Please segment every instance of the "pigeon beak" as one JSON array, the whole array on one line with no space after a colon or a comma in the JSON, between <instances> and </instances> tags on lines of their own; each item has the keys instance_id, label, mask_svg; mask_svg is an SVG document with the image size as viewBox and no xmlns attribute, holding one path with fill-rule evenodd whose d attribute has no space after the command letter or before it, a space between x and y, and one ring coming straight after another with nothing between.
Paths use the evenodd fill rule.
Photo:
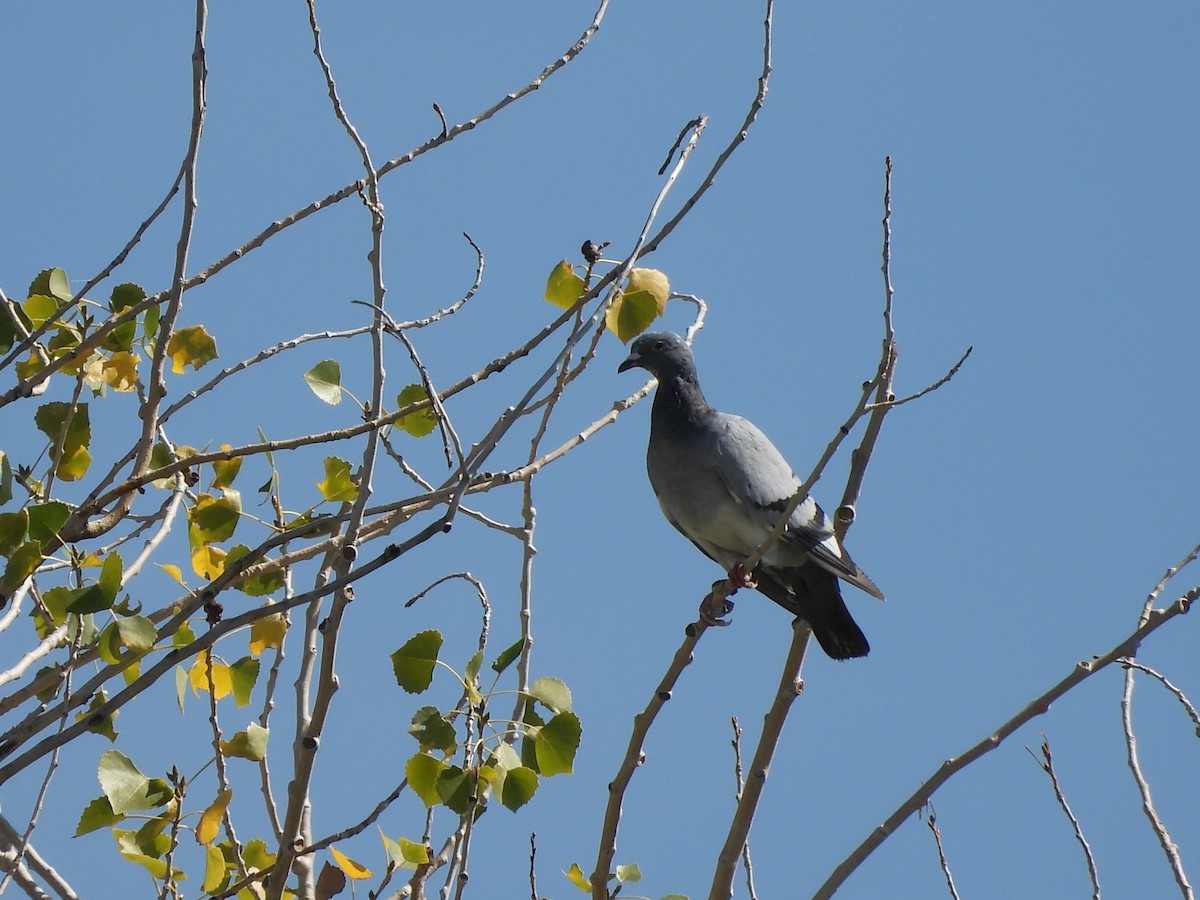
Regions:
<instances>
[{"instance_id":1,"label":"pigeon beak","mask_svg":"<svg viewBox=\"0 0 1200 900\"><path fill-rule=\"evenodd\" d=\"M617 370L618 373L622 373L632 368L639 366L641 356L636 351L631 353L619 366Z\"/></svg>"}]
</instances>

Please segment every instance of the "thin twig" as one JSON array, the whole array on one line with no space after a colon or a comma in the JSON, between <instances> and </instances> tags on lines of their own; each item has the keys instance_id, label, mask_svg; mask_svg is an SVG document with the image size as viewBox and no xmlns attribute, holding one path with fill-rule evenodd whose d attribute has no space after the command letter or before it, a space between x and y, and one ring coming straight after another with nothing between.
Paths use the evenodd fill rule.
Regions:
<instances>
[{"instance_id":1,"label":"thin twig","mask_svg":"<svg viewBox=\"0 0 1200 900\"><path fill-rule=\"evenodd\" d=\"M1047 739L1044 734L1041 746L1042 759L1040 761L1029 747L1025 748L1048 776L1058 804L1071 825L1076 840L1082 849L1093 889L1092 896L1094 900L1100 900L1101 895L1096 864L1091 848L1073 811L1067 801L1053 765L1052 753Z\"/></svg>"},{"instance_id":2,"label":"thin twig","mask_svg":"<svg viewBox=\"0 0 1200 900\"><path fill-rule=\"evenodd\" d=\"M927 824L934 838L941 870L946 881L949 892L953 900L960 900L945 853L941 837L941 832L936 823L936 814L931 802L925 806L927 810Z\"/></svg>"},{"instance_id":3,"label":"thin twig","mask_svg":"<svg viewBox=\"0 0 1200 900\"><path fill-rule=\"evenodd\" d=\"M1108 651L1092 660L1079 662L1069 674L1032 700L1016 714L958 756L946 760L880 825L845 859L838 865L814 895L814 900L831 897L857 867L892 835L905 820L925 806L931 796L952 777L983 756L995 749L1017 730L1036 717L1049 711L1052 703L1084 681L1119 659L1132 654L1149 635L1171 620L1186 613L1200 593L1198 587L1191 590L1166 609L1152 611L1145 623Z\"/></svg>"}]
</instances>

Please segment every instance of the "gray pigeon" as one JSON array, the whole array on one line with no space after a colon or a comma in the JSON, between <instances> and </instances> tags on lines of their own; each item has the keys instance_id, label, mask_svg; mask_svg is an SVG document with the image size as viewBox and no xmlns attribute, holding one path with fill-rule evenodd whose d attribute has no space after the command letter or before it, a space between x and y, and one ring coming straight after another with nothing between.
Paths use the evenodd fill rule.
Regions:
<instances>
[{"instance_id":1,"label":"gray pigeon","mask_svg":"<svg viewBox=\"0 0 1200 900\"><path fill-rule=\"evenodd\" d=\"M711 409L700 390L692 351L680 336L667 332L650 332L637 337L618 372L641 366L657 378L658 388L653 402L647 460L649 478L666 520L735 578L743 563L766 538L801 483L779 451L757 427L746 419ZM841 546L825 514L810 496L796 508L785 531L752 574L758 590L792 613L808 621L821 647L833 659L860 657L868 654L870 645L849 612L839 592L839 577L882 600L884 595Z\"/></svg>"}]
</instances>

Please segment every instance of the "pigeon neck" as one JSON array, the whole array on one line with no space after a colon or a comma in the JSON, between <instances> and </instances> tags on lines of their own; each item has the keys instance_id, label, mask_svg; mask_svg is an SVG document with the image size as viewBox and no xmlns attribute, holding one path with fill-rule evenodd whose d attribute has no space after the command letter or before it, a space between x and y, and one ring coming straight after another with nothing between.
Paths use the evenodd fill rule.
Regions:
<instances>
[{"instance_id":1,"label":"pigeon neck","mask_svg":"<svg viewBox=\"0 0 1200 900\"><path fill-rule=\"evenodd\" d=\"M664 376L656 393L654 403L655 411L659 413L659 418L678 424L697 424L711 412L698 383L695 372L678 371Z\"/></svg>"}]
</instances>

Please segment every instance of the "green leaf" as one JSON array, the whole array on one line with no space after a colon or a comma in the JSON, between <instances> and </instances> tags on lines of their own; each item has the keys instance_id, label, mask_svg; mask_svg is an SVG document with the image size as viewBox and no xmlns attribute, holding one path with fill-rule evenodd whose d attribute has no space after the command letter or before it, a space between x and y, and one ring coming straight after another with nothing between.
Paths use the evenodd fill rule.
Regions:
<instances>
[{"instance_id":1,"label":"green leaf","mask_svg":"<svg viewBox=\"0 0 1200 900\"><path fill-rule=\"evenodd\" d=\"M445 763L425 753L418 753L409 759L405 766L405 776L409 784L427 807L431 808L441 802L437 787L438 778L447 767Z\"/></svg>"},{"instance_id":2,"label":"green leaf","mask_svg":"<svg viewBox=\"0 0 1200 900\"><path fill-rule=\"evenodd\" d=\"M467 685L471 686L476 683L483 659L483 652L481 648L474 653L464 668L463 678Z\"/></svg>"},{"instance_id":3,"label":"green leaf","mask_svg":"<svg viewBox=\"0 0 1200 900\"><path fill-rule=\"evenodd\" d=\"M8 502L12 497L12 475L11 466L8 456L2 451L0 451L0 506Z\"/></svg>"},{"instance_id":4,"label":"green leaf","mask_svg":"<svg viewBox=\"0 0 1200 900\"><path fill-rule=\"evenodd\" d=\"M117 750L108 750L99 758L98 777L102 790L115 814L123 814L131 810L149 809L163 805L173 794L162 778L151 780L137 769L132 760Z\"/></svg>"},{"instance_id":5,"label":"green leaf","mask_svg":"<svg viewBox=\"0 0 1200 900\"><path fill-rule=\"evenodd\" d=\"M639 868L637 864L616 865L615 876L619 883L635 883L641 880L642 876Z\"/></svg>"},{"instance_id":6,"label":"green leaf","mask_svg":"<svg viewBox=\"0 0 1200 900\"><path fill-rule=\"evenodd\" d=\"M43 546L56 537L58 533L69 517L70 511L66 504L56 501L51 501L28 508L29 534L30 539L38 542Z\"/></svg>"},{"instance_id":7,"label":"green leaf","mask_svg":"<svg viewBox=\"0 0 1200 900\"><path fill-rule=\"evenodd\" d=\"M140 616L131 616L118 619L108 625L102 633L98 642L99 652L106 663L113 664L121 661L120 649L123 647L129 650L131 659L139 657L152 650L157 636L154 624L147 618Z\"/></svg>"},{"instance_id":8,"label":"green leaf","mask_svg":"<svg viewBox=\"0 0 1200 900\"><path fill-rule=\"evenodd\" d=\"M583 872L578 863L572 863L570 869L563 873L580 891L590 894L592 890L590 882Z\"/></svg>"},{"instance_id":9,"label":"green leaf","mask_svg":"<svg viewBox=\"0 0 1200 900\"><path fill-rule=\"evenodd\" d=\"M528 802L537 790L539 783L538 775L531 769L524 767L517 767L506 772L503 781L500 798L503 805L510 810L515 811Z\"/></svg>"},{"instance_id":10,"label":"green leaf","mask_svg":"<svg viewBox=\"0 0 1200 900\"><path fill-rule=\"evenodd\" d=\"M429 849L423 844L400 837L396 840L404 862L416 865L428 863L430 859Z\"/></svg>"},{"instance_id":11,"label":"green leaf","mask_svg":"<svg viewBox=\"0 0 1200 900\"><path fill-rule=\"evenodd\" d=\"M114 314L118 314L144 300L146 295L143 289L136 284L125 283L113 287L109 302L109 308ZM136 318L114 329L105 336L101 346L106 349L114 351L122 351L129 350L136 336L138 324Z\"/></svg>"},{"instance_id":12,"label":"green leaf","mask_svg":"<svg viewBox=\"0 0 1200 900\"><path fill-rule=\"evenodd\" d=\"M268 851L265 842L261 839L253 839L247 842L243 853L243 857L247 865L253 870L262 871L273 866L276 860L276 854ZM233 859L233 851L231 846L229 853Z\"/></svg>"},{"instance_id":13,"label":"green leaf","mask_svg":"<svg viewBox=\"0 0 1200 900\"><path fill-rule=\"evenodd\" d=\"M88 403L70 403L55 401L41 405L35 414L35 425L50 439L50 455L56 466L56 474L65 481L76 481L85 474L92 458L87 449L91 439Z\"/></svg>"},{"instance_id":14,"label":"green leaf","mask_svg":"<svg viewBox=\"0 0 1200 900\"><path fill-rule=\"evenodd\" d=\"M172 370L174 374L184 374L186 366L190 365L195 370L199 370L208 362L218 357L215 341L202 325L196 325L183 328L173 333L168 341L167 354L172 358Z\"/></svg>"},{"instance_id":15,"label":"green leaf","mask_svg":"<svg viewBox=\"0 0 1200 900\"><path fill-rule=\"evenodd\" d=\"M444 805L460 815L466 814L470 808L469 797L472 788L468 774L461 768L457 766L447 766L439 773L436 787L438 795Z\"/></svg>"},{"instance_id":16,"label":"green leaf","mask_svg":"<svg viewBox=\"0 0 1200 900\"><path fill-rule=\"evenodd\" d=\"M228 757L235 757L242 758L257 762L265 758L270 730L252 722L248 725L246 730L236 732L231 739L221 741L220 746L223 753Z\"/></svg>"},{"instance_id":17,"label":"green leaf","mask_svg":"<svg viewBox=\"0 0 1200 900\"><path fill-rule=\"evenodd\" d=\"M536 679L530 689L530 694L551 710L557 713L571 710L571 694L567 685L558 678L547 676Z\"/></svg>"},{"instance_id":18,"label":"green leaf","mask_svg":"<svg viewBox=\"0 0 1200 900\"><path fill-rule=\"evenodd\" d=\"M215 460L211 463L214 473L212 488L227 488L232 484L240 470L243 461L242 457L235 457L229 460ZM233 448L228 444L221 444L220 449L227 452Z\"/></svg>"},{"instance_id":19,"label":"green leaf","mask_svg":"<svg viewBox=\"0 0 1200 900\"><path fill-rule=\"evenodd\" d=\"M636 267L629 269L625 291L628 294L645 291L651 294L655 299L657 308L657 315L663 315L670 295L669 280L664 273L657 269Z\"/></svg>"},{"instance_id":20,"label":"green leaf","mask_svg":"<svg viewBox=\"0 0 1200 900\"><path fill-rule=\"evenodd\" d=\"M28 532L29 520L28 512L23 509L17 512L0 514L0 555L7 556L23 543Z\"/></svg>"},{"instance_id":21,"label":"green leaf","mask_svg":"<svg viewBox=\"0 0 1200 900\"><path fill-rule=\"evenodd\" d=\"M34 278L29 287L28 294L33 295L37 294L51 296L63 302L69 301L72 297L69 280L64 270L60 268L49 268L43 270Z\"/></svg>"},{"instance_id":22,"label":"green leaf","mask_svg":"<svg viewBox=\"0 0 1200 900\"><path fill-rule=\"evenodd\" d=\"M238 707L243 707L249 704L252 691L260 671L260 661L252 656L246 656L238 660L230 666L230 672L233 696Z\"/></svg>"},{"instance_id":23,"label":"green leaf","mask_svg":"<svg viewBox=\"0 0 1200 900\"><path fill-rule=\"evenodd\" d=\"M125 816L113 813L111 805L106 797L101 796L88 803L81 815L74 834L77 837L105 827L109 827L124 821Z\"/></svg>"},{"instance_id":24,"label":"green leaf","mask_svg":"<svg viewBox=\"0 0 1200 900\"><path fill-rule=\"evenodd\" d=\"M41 544L36 541L28 541L10 553L3 574L0 578L0 593L7 594L15 590L29 577L35 572L42 559L42 551Z\"/></svg>"},{"instance_id":25,"label":"green leaf","mask_svg":"<svg viewBox=\"0 0 1200 900\"><path fill-rule=\"evenodd\" d=\"M436 630L429 630L416 634L390 656L397 682L402 689L409 693L421 693L430 686L439 651L443 641L442 635Z\"/></svg>"},{"instance_id":26,"label":"green leaf","mask_svg":"<svg viewBox=\"0 0 1200 900\"><path fill-rule=\"evenodd\" d=\"M525 639L523 636L514 643L501 652L491 664L491 668L498 674L502 674L519 656L525 645Z\"/></svg>"},{"instance_id":27,"label":"green leaf","mask_svg":"<svg viewBox=\"0 0 1200 900\"><path fill-rule=\"evenodd\" d=\"M624 344L633 338L645 331L658 315L658 304L654 295L647 290L626 293L622 292L615 297L606 314L606 325Z\"/></svg>"},{"instance_id":28,"label":"green leaf","mask_svg":"<svg viewBox=\"0 0 1200 900\"><path fill-rule=\"evenodd\" d=\"M426 706L418 710L412 717L412 726L408 730L419 742L421 750L428 752L439 749L448 755L454 753L457 748L457 736L453 726L436 707Z\"/></svg>"},{"instance_id":29,"label":"green leaf","mask_svg":"<svg viewBox=\"0 0 1200 900\"><path fill-rule=\"evenodd\" d=\"M561 260L552 270L548 277L544 297L546 301L564 309L572 307L583 294L585 289L585 282L574 271L572 267L566 260Z\"/></svg>"},{"instance_id":30,"label":"green leaf","mask_svg":"<svg viewBox=\"0 0 1200 900\"><path fill-rule=\"evenodd\" d=\"M579 745L582 731L578 717L570 712L563 712L556 715L539 730L534 742L539 772L547 777L559 774L568 774L572 772L573 761Z\"/></svg>"},{"instance_id":31,"label":"green leaf","mask_svg":"<svg viewBox=\"0 0 1200 900\"><path fill-rule=\"evenodd\" d=\"M304 379L315 395L324 402L330 405L336 405L340 403L342 398L342 391L340 383L340 365L338 361L330 359L319 362L304 374Z\"/></svg>"},{"instance_id":32,"label":"green leaf","mask_svg":"<svg viewBox=\"0 0 1200 900\"><path fill-rule=\"evenodd\" d=\"M423 437L431 433L437 425L437 418L432 406L406 415L397 420L397 425L409 434L415 437ZM411 404L430 400L428 392L422 384L410 384L403 389L398 396L397 403L399 408L403 408Z\"/></svg>"},{"instance_id":33,"label":"green leaf","mask_svg":"<svg viewBox=\"0 0 1200 900\"><path fill-rule=\"evenodd\" d=\"M340 502L352 502L358 495L358 487L351 478L350 471L350 463L337 457L329 457L324 460L325 480L315 483L325 500Z\"/></svg>"},{"instance_id":34,"label":"green leaf","mask_svg":"<svg viewBox=\"0 0 1200 900\"><path fill-rule=\"evenodd\" d=\"M208 494L200 494L187 514L189 523L188 534L190 546L194 549L223 541L232 536L239 521L241 510L240 493L232 489L224 489L220 499Z\"/></svg>"}]
</instances>

